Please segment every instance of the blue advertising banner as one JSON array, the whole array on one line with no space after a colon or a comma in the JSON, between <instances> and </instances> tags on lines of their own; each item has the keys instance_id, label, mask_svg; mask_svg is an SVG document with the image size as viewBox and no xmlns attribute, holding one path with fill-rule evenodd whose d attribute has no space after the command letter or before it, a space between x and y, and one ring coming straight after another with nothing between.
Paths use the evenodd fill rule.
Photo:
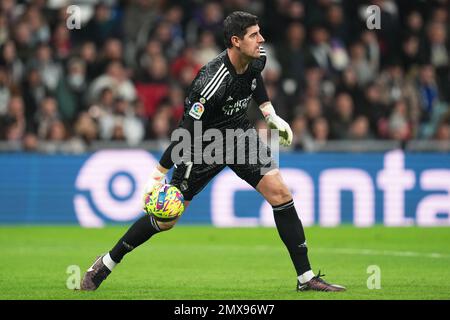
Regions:
<instances>
[{"instance_id":1,"label":"blue advertising banner","mask_svg":"<svg viewBox=\"0 0 450 320\"><path fill-rule=\"evenodd\" d=\"M343 223L364 227L380 224L388 226L450 226L450 155L435 153L406 153L398 150L386 153L362 153L358 154L336 153L303 154L299 153L280 153L280 166L283 178L293 194L298 213L305 225L337 226ZM105 150L86 155L48 155L13 153L0 155L0 224L46 224L50 223L79 224L86 227L98 227L113 223L129 223L142 214L142 189L160 155L140 150ZM180 220L182 224L211 224L221 227L244 226L274 226L271 206L249 184L239 179L230 169L225 169L195 198Z\"/></svg>"}]
</instances>

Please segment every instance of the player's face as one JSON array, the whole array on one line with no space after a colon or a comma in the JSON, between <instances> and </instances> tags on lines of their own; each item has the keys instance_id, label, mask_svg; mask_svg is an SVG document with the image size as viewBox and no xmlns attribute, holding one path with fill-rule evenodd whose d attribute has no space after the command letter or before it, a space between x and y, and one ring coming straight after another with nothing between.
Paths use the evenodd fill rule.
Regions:
<instances>
[{"instance_id":1,"label":"player's face","mask_svg":"<svg viewBox=\"0 0 450 320\"><path fill-rule=\"evenodd\" d=\"M241 40L239 41L241 53L252 58L260 58L260 52L259 47L266 41L261 34L260 29L258 25L254 25L247 28L247 32Z\"/></svg>"}]
</instances>

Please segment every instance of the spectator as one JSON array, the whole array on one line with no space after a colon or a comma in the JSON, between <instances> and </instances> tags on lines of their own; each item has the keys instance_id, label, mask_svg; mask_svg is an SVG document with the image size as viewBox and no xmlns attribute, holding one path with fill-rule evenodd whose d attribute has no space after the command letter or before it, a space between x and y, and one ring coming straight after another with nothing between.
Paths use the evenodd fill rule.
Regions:
<instances>
[{"instance_id":1,"label":"spectator","mask_svg":"<svg viewBox=\"0 0 450 320\"><path fill-rule=\"evenodd\" d=\"M124 14L123 25L124 34L126 38L130 40L130 42L134 42L138 40L138 36L144 28L150 30L160 14L160 9L158 5L157 1L149 0L135 0L137 1L132 1L126 6Z\"/></svg>"},{"instance_id":2,"label":"spectator","mask_svg":"<svg viewBox=\"0 0 450 320\"><path fill-rule=\"evenodd\" d=\"M400 141L404 141L411 138L411 127L409 121L407 112L408 108L404 101L398 101L395 105L393 111L389 117L388 122L389 138Z\"/></svg>"},{"instance_id":3,"label":"spectator","mask_svg":"<svg viewBox=\"0 0 450 320\"><path fill-rule=\"evenodd\" d=\"M9 33L8 22L7 16L4 13L0 12L0 46L4 44L9 38L10 37Z\"/></svg>"},{"instance_id":4,"label":"spectator","mask_svg":"<svg viewBox=\"0 0 450 320\"><path fill-rule=\"evenodd\" d=\"M6 114L8 110L8 108L7 108L11 94L11 90L10 90L8 82L8 77L7 73L5 69L0 67L0 117Z\"/></svg>"},{"instance_id":5,"label":"spectator","mask_svg":"<svg viewBox=\"0 0 450 320\"><path fill-rule=\"evenodd\" d=\"M104 114L103 116L99 118L99 128L100 138L107 140L125 141L130 145L135 145L143 140L145 132L142 122L136 117L128 101L124 99L118 98L114 103L114 108L112 112Z\"/></svg>"},{"instance_id":6,"label":"spectator","mask_svg":"<svg viewBox=\"0 0 450 320\"><path fill-rule=\"evenodd\" d=\"M291 123L291 127L293 131L293 148L296 150L309 150L313 149L313 145L314 143L308 128L307 122L306 118L302 115L297 115Z\"/></svg>"},{"instance_id":7,"label":"spectator","mask_svg":"<svg viewBox=\"0 0 450 320\"><path fill-rule=\"evenodd\" d=\"M27 129L26 124L24 105L22 98L19 96L12 96L9 101L7 113L0 117L0 137L5 140L12 141L20 141L23 137Z\"/></svg>"},{"instance_id":8,"label":"spectator","mask_svg":"<svg viewBox=\"0 0 450 320\"><path fill-rule=\"evenodd\" d=\"M342 73L341 78L337 85L336 92L337 94L343 92L347 93L351 96L353 101L354 101L354 105L358 106L363 103L363 98L364 94L359 85L358 85L356 73L352 67L347 67Z\"/></svg>"},{"instance_id":9,"label":"spectator","mask_svg":"<svg viewBox=\"0 0 450 320\"><path fill-rule=\"evenodd\" d=\"M176 80L180 81L182 86L186 88L190 85L201 67L201 65L197 62L196 58L197 52L194 47L186 47L183 51L180 57L174 60L171 66L171 76Z\"/></svg>"},{"instance_id":10,"label":"spectator","mask_svg":"<svg viewBox=\"0 0 450 320\"><path fill-rule=\"evenodd\" d=\"M384 122L389 113L388 106L383 103L381 93L380 86L375 83L370 83L366 88L363 102L359 105L357 107L355 111L356 115L362 115L366 116L369 120L371 131L375 133L378 138L386 139L388 134L385 125L384 127L385 122Z\"/></svg>"},{"instance_id":11,"label":"spectator","mask_svg":"<svg viewBox=\"0 0 450 320\"><path fill-rule=\"evenodd\" d=\"M136 88L139 96L142 100L145 106L147 116L152 116L161 100L166 97L167 97L169 89L169 73L167 60L162 55L154 58L146 73L136 84Z\"/></svg>"},{"instance_id":12,"label":"spectator","mask_svg":"<svg viewBox=\"0 0 450 320\"><path fill-rule=\"evenodd\" d=\"M84 61L78 58L72 58L68 63L68 75L58 83L55 95L57 99L62 119L72 123L76 117L78 112L85 109L85 99L84 94L86 91L87 86L86 75L86 67Z\"/></svg>"},{"instance_id":13,"label":"spectator","mask_svg":"<svg viewBox=\"0 0 450 320\"><path fill-rule=\"evenodd\" d=\"M439 141L444 141L449 142L450 140L450 124L446 122L441 122L438 126L435 133L434 138L435 139Z\"/></svg>"},{"instance_id":14,"label":"spectator","mask_svg":"<svg viewBox=\"0 0 450 320\"><path fill-rule=\"evenodd\" d=\"M369 82L373 81L376 76L376 71L374 64L370 62L367 58L368 54L367 54L365 46L362 42L356 42L351 45L350 50L350 65L355 72L357 77L358 84L361 86L366 86Z\"/></svg>"},{"instance_id":15,"label":"spectator","mask_svg":"<svg viewBox=\"0 0 450 320\"><path fill-rule=\"evenodd\" d=\"M58 24L55 29L53 33L51 42L55 50L55 57L60 60L64 60L68 58L71 52L72 48L72 43L70 37L69 30L64 22Z\"/></svg>"},{"instance_id":16,"label":"spectator","mask_svg":"<svg viewBox=\"0 0 450 320\"><path fill-rule=\"evenodd\" d=\"M288 82L291 78L294 81L295 85L294 93L299 93L299 89L304 86L304 79L306 58L305 53L305 46L304 42L305 38L305 30L302 24L295 22L288 26L285 37L284 45L279 46L277 53L281 66L283 80Z\"/></svg>"},{"instance_id":17,"label":"spectator","mask_svg":"<svg viewBox=\"0 0 450 320\"><path fill-rule=\"evenodd\" d=\"M43 17L41 12L37 6L31 5L27 9L24 15L27 23L30 27L31 39L31 44L36 45L39 43L45 43L49 41L50 37L50 29Z\"/></svg>"},{"instance_id":18,"label":"spectator","mask_svg":"<svg viewBox=\"0 0 450 320\"><path fill-rule=\"evenodd\" d=\"M51 124L48 136L46 140L40 143L39 150L48 153L65 153L76 154L80 153L85 152L85 146L81 140L74 137L70 137L63 122L59 121L55 121Z\"/></svg>"},{"instance_id":19,"label":"spectator","mask_svg":"<svg viewBox=\"0 0 450 320\"><path fill-rule=\"evenodd\" d=\"M93 119L89 115L87 112L81 112L78 117L75 123L74 127L74 131L77 137L81 138L86 145L90 145L93 141L97 139L98 135L98 130L97 125Z\"/></svg>"},{"instance_id":20,"label":"spectator","mask_svg":"<svg viewBox=\"0 0 450 320\"><path fill-rule=\"evenodd\" d=\"M414 72L417 67L421 64L424 59L421 53L420 48L420 40L417 36L409 35L403 40L401 50L401 58L403 65L403 69L408 73Z\"/></svg>"},{"instance_id":21,"label":"spectator","mask_svg":"<svg viewBox=\"0 0 450 320\"><path fill-rule=\"evenodd\" d=\"M28 72L25 80L22 84L23 99L26 106L25 113L27 121L30 125L34 125L35 118L38 107L42 100L49 93L42 81L39 71L35 68L31 68Z\"/></svg>"},{"instance_id":22,"label":"spectator","mask_svg":"<svg viewBox=\"0 0 450 320\"><path fill-rule=\"evenodd\" d=\"M38 111L36 115L35 121L37 130L37 134L40 139L45 139L49 136L51 125L56 121L60 120L57 101L53 97L49 96L43 99L41 103Z\"/></svg>"},{"instance_id":23,"label":"spectator","mask_svg":"<svg viewBox=\"0 0 450 320\"><path fill-rule=\"evenodd\" d=\"M220 53L220 50L215 40L214 35L211 31L204 31L200 33L197 50L196 59L197 63L201 66L205 65L206 63L210 61Z\"/></svg>"},{"instance_id":24,"label":"spectator","mask_svg":"<svg viewBox=\"0 0 450 320\"><path fill-rule=\"evenodd\" d=\"M150 66L152 62L152 60L156 57L163 56L163 51L161 42L155 39L149 39L149 40L146 45L145 50L145 51L141 53L139 57L138 57L140 69L143 70L147 70ZM144 76L145 72L145 71L137 75L140 77Z\"/></svg>"},{"instance_id":25,"label":"spectator","mask_svg":"<svg viewBox=\"0 0 450 320\"><path fill-rule=\"evenodd\" d=\"M162 46L164 56L171 60L175 59L181 51L184 45L184 40L180 35L173 32L173 26L169 21L163 20L157 24L153 33L152 37L160 42Z\"/></svg>"},{"instance_id":26,"label":"spectator","mask_svg":"<svg viewBox=\"0 0 450 320\"><path fill-rule=\"evenodd\" d=\"M106 87L101 91L101 93L98 101L89 107L89 114L93 119L97 121L101 118L114 112L114 100L115 100L113 91L110 88Z\"/></svg>"},{"instance_id":27,"label":"spectator","mask_svg":"<svg viewBox=\"0 0 450 320\"><path fill-rule=\"evenodd\" d=\"M36 50L36 59L33 59L30 64L32 67L37 69L39 73L43 83L50 92L54 92L62 76L63 71L61 65L53 59L52 54L52 50L50 46L46 44L40 44Z\"/></svg>"},{"instance_id":28,"label":"spectator","mask_svg":"<svg viewBox=\"0 0 450 320\"><path fill-rule=\"evenodd\" d=\"M347 24L342 6L338 4L333 4L328 7L326 18L327 27L330 31L332 40L333 38L345 44L349 44L351 34Z\"/></svg>"},{"instance_id":29,"label":"spectator","mask_svg":"<svg viewBox=\"0 0 450 320\"><path fill-rule=\"evenodd\" d=\"M33 44L31 34L31 28L25 21L21 21L17 23L14 29L14 38L16 45L17 54L20 60L25 61L29 61L33 54Z\"/></svg>"},{"instance_id":30,"label":"spectator","mask_svg":"<svg viewBox=\"0 0 450 320\"><path fill-rule=\"evenodd\" d=\"M311 38L312 42L310 46L311 64L325 70L326 74L330 74L334 71L333 66L331 60L331 49L329 41L329 34L325 27L318 25L312 28L311 34Z\"/></svg>"},{"instance_id":31,"label":"spectator","mask_svg":"<svg viewBox=\"0 0 450 320\"><path fill-rule=\"evenodd\" d=\"M351 123L348 134L346 138L352 140L364 140L371 139L374 137L373 136L370 131L369 121L368 121L367 117L363 116L359 116Z\"/></svg>"},{"instance_id":32,"label":"spectator","mask_svg":"<svg viewBox=\"0 0 450 320\"><path fill-rule=\"evenodd\" d=\"M161 104L155 114L151 119L150 122L149 130L148 134L149 138L159 140L167 140L168 137L170 137L171 127L171 113L170 106L165 104Z\"/></svg>"},{"instance_id":33,"label":"spectator","mask_svg":"<svg viewBox=\"0 0 450 320\"><path fill-rule=\"evenodd\" d=\"M439 88L438 88L434 69L432 65L426 64L421 67L419 73L419 77L416 90L417 90L420 96L421 108L421 122L428 122L431 118L435 105L439 99Z\"/></svg>"},{"instance_id":34,"label":"spectator","mask_svg":"<svg viewBox=\"0 0 450 320\"><path fill-rule=\"evenodd\" d=\"M112 14L111 8L105 3L102 1L95 4L94 15L84 28L84 40L93 41L97 47L97 48L102 47L104 43L107 39L112 37L121 38L120 25Z\"/></svg>"},{"instance_id":35,"label":"spectator","mask_svg":"<svg viewBox=\"0 0 450 320\"><path fill-rule=\"evenodd\" d=\"M125 67L125 60L123 54L123 49L122 42L115 38L108 38L104 44L98 60L102 63L98 63L98 67L103 73L109 64L115 61L120 62Z\"/></svg>"},{"instance_id":36,"label":"spectator","mask_svg":"<svg viewBox=\"0 0 450 320\"><path fill-rule=\"evenodd\" d=\"M329 127L328 123L326 119L322 117L316 119L313 124L312 127L312 131L314 142L314 144L310 145L311 149L307 150L308 151L316 151L320 149L327 144L329 136Z\"/></svg>"},{"instance_id":37,"label":"spectator","mask_svg":"<svg viewBox=\"0 0 450 320\"><path fill-rule=\"evenodd\" d=\"M332 120L330 120L331 127L330 128L330 139L346 139L349 135L349 130L354 118L354 107L352 99L350 95L346 93L341 93L336 96L335 101L335 109L332 115Z\"/></svg>"},{"instance_id":38,"label":"spectator","mask_svg":"<svg viewBox=\"0 0 450 320\"><path fill-rule=\"evenodd\" d=\"M307 124L308 128L312 131L313 124L318 118L322 117L323 112L323 108L321 103L319 99L315 97L310 97L306 99L303 107L301 107L299 111L304 114Z\"/></svg>"},{"instance_id":39,"label":"spectator","mask_svg":"<svg viewBox=\"0 0 450 320\"><path fill-rule=\"evenodd\" d=\"M22 148L23 151L28 152L35 152L39 151L39 141L36 135L36 134L29 132L27 133L26 133L23 139Z\"/></svg>"},{"instance_id":40,"label":"spectator","mask_svg":"<svg viewBox=\"0 0 450 320\"><path fill-rule=\"evenodd\" d=\"M94 80L90 86L89 90L90 92L89 97L91 102L96 100L98 97L100 92L106 87L110 88L113 92L115 97L119 97L124 99L130 102L135 100L137 96L136 94L136 90L133 84L127 77L124 67L120 61L112 61L107 67L106 72Z\"/></svg>"},{"instance_id":41,"label":"spectator","mask_svg":"<svg viewBox=\"0 0 450 320\"><path fill-rule=\"evenodd\" d=\"M16 84L20 83L24 75L24 66L23 62L19 59L17 55L16 46L14 42L9 40L4 43L1 52L2 54L0 58L0 65L3 65L6 69L11 78L12 83Z\"/></svg>"},{"instance_id":42,"label":"spectator","mask_svg":"<svg viewBox=\"0 0 450 320\"><path fill-rule=\"evenodd\" d=\"M187 34L186 36L188 43L192 45L198 43L198 38L201 32L206 31L211 32L214 36L215 40L217 44L223 45L223 33L222 26L224 17L223 16L223 12L220 3L215 1L211 1L206 3L201 7L193 11L193 17L190 21L187 26Z\"/></svg>"},{"instance_id":43,"label":"spectator","mask_svg":"<svg viewBox=\"0 0 450 320\"><path fill-rule=\"evenodd\" d=\"M87 81L90 82L100 75L101 71L99 66L97 62L97 50L94 43L92 42L86 42L81 46L80 53L80 58L85 62L86 66L86 71Z\"/></svg>"},{"instance_id":44,"label":"spectator","mask_svg":"<svg viewBox=\"0 0 450 320\"><path fill-rule=\"evenodd\" d=\"M44 145L34 143L33 133L55 131L55 136L62 132L61 120L67 135L58 145L65 145L73 139L83 139L87 143L97 139L114 139L136 144L144 138L165 140L184 113L184 93L199 69L223 50L222 17L231 10L251 11L261 16L260 25L268 58L263 75L269 97L280 114L295 127L298 134L297 149L309 151L319 148L311 135L320 136L322 141L330 139L360 139L369 138L406 140L411 139L445 139L448 107L450 100L449 16L448 8L439 3L423 6L411 1L375 0L369 2L381 8L382 29L369 31L361 14L366 4L352 5L344 1L323 0L313 1L284 0L270 1L178 1L174 2L147 0L119 1L83 1L82 30L69 30L66 26L67 6L59 2L2 0L0 7L0 139L10 139L13 150L20 150L28 144L27 150L45 150ZM111 117L116 119L107 136L98 133L98 125ZM56 105L55 117L43 117L42 105ZM261 117L257 108L252 106L249 110L251 119L257 123ZM22 111L10 113L11 104ZM342 116L351 108L351 117ZM66 152L58 146L57 152Z\"/></svg>"}]
</instances>

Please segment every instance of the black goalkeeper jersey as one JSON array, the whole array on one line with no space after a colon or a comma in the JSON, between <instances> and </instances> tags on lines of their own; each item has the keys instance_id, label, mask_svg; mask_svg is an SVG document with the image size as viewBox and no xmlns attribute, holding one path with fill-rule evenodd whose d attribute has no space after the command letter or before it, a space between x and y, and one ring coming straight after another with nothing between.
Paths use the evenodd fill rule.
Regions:
<instances>
[{"instance_id":1,"label":"black goalkeeper jersey","mask_svg":"<svg viewBox=\"0 0 450 320\"><path fill-rule=\"evenodd\" d=\"M220 130L241 128L246 129L250 126L247 115L247 109L257 86L263 86L261 72L264 68L266 61L266 55L264 49L260 46L260 58L253 60L247 69L243 74L237 74L225 50L214 59L204 66L201 69L192 83L185 101L184 121L187 116L195 120L201 120L203 131L211 128L215 128Z\"/></svg>"},{"instance_id":2,"label":"black goalkeeper jersey","mask_svg":"<svg viewBox=\"0 0 450 320\"><path fill-rule=\"evenodd\" d=\"M252 98L259 104L268 100L261 74L266 62L266 55L264 49L260 46L260 58L252 60L244 74L237 74L225 50L201 69L193 81L186 98L183 118L179 127L188 130L193 136L190 154L195 154L194 141L201 141L202 150L211 142L207 139L203 139L203 133L209 129L217 129L226 135L226 129L233 129L237 132L235 145L239 143L251 127L247 114L248 107ZM169 169L173 166L172 149L179 143L176 137L160 158L160 164L165 168ZM201 122L202 131L198 132L194 129L197 122ZM226 140L222 141L227 149ZM243 129L240 133L235 129Z\"/></svg>"}]
</instances>

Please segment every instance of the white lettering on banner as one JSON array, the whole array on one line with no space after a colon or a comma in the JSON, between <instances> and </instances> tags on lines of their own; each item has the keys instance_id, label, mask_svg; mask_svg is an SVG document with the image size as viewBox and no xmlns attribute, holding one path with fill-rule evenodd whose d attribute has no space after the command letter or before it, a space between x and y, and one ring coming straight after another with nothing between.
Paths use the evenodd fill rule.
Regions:
<instances>
[{"instance_id":1,"label":"white lettering on banner","mask_svg":"<svg viewBox=\"0 0 450 320\"><path fill-rule=\"evenodd\" d=\"M230 227L267 226L275 226L272 207L267 201L263 201L259 211L260 218L252 217L236 217L234 197L236 192L241 191L253 191L254 189L247 183L238 177L233 171L226 170L218 176L213 183L211 197L211 217L213 225L220 227ZM297 212L304 225L309 226L314 224L314 185L311 177L301 170L295 169L280 169L281 173L288 187L293 190L293 196L296 206ZM259 208L251 208L256 211Z\"/></svg>"},{"instance_id":2,"label":"white lettering on banner","mask_svg":"<svg viewBox=\"0 0 450 320\"><path fill-rule=\"evenodd\" d=\"M100 227L104 225L104 220L123 221L132 221L142 213L142 189L151 171L158 162L151 154L143 150L105 150L94 153L86 162L80 170L75 183L77 192L73 201L76 215L81 225L87 227ZM353 221L356 226L364 227L375 225L375 182L371 175L364 170L355 168L327 168L320 173L318 179L318 196L314 196L316 192L313 178L304 170L293 168L284 168L280 170L284 180L292 193L298 214L305 226L313 225L315 221L315 205L319 208L318 222L323 226L336 226L342 222L341 201L342 191L347 190L353 193ZM250 226L274 226L272 207L261 198L260 205L250 207L246 204L239 206L247 208L252 217L238 217L235 211L235 196L238 191L255 192L252 187L238 177L231 170L225 169L211 183L211 217L213 225L221 227ZM376 175L376 186L383 191L383 198L379 200L383 210L383 223L388 226L405 226L412 225L415 219L405 216L406 190L414 189L416 180L414 170L405 169L405 158L402 151L396 150L385 154L383 167ZM420 175L420 188L422 193L426 192L435 194L427 194L421 199L413 198L417 206L415 213L416 223L420 226L429 226L450 225L450 169L442 168L423 170ZM320 200L317 205L315 199Z\"/></svg>"},{"instance_id":3,"label":"white lettering on banner","mask_svg":"<svg viewBox=\"0 0 450 320\"><path fill-rule=\"evenodd\" d=\"M368 173L359 169L330 169L322 171L319 178L320 198L320 216L319 221L321 226L336 226L340 224L341 220L341 190L349 190L353 192L353 200L354 224L361 227L370 226L375 223L375 212L374 189L372 179Z\"/></svg>"},{"instance_id":4,"label":"white lettering on banner","mask_svg":"<svg viewBox=\"0 0 450 320\"><path fill-rule=\"evenodd\" d=\"M420 202L416 210L417 224L423 226L434 226L443 225L450 226L450 170L437 170L428 170L422 173L420 180L420 185L423 190L432 191L446 191L447 194L428 195L423 199ZM439 213L447 215L446 219L436 217Z\"/></svg>"},{"instance_id":5,"label":"white lettering on banner","mask_svg":"<svg viewBox=\"0 0 450 320\"><path fill-rule=\"evenodd\" d=\"M404 170L404 153L399 150L395 150L386 154L384 158L384 169L379 172L377 176L377 183L380 189L384 191L383 205L384 207L384 224L388 226L403 226L412 225L414 221L412 218L406 218L404 205L405 203L405 191L414 188L415 182L415 175L413 170Z\"/></svg>"},{"instance_id":6,"label":"white lettering on banner","mask_svg":"<svg viewBox=\"0 0 450 320\"><path fill-rule=\"evenodd\" d=\"M301 221L304 226L310 226L314 224L314 184L312 179L305 171L297 169L285 168L287 169L280 169L283 179L292 193L297 213ZM264 201L260 212L260 222L262 226L275 226L272 207L267 201Z\"/></svg>"},{"instance_id":7,"label":"white lettering on banner","mask_svg":"<svg viewBox=\"0 0 450 320\"><path fill-rule=\"evenodd\" d=\"M76 189L80 192L89 192L92 204L100 214L115 221L126 221L133 220L142 213L142 194L144 185L153 168L155 167L157 163L153 156L144 150L104 150L95 153L85 162L78 175L75 184ZM84 194L77 194L74 198L74 206L77 217L81 225L87 227L99 227L103 226L103 220L95 211Z\"/></svg>"},{"instance_id":8,"label":"white lettering on banner","mask_svg":"<svg viewBox=\"0 0 450 320\"><path fill-rule=\"evenodd\" d=\"M248 183L236 176L236 174L230 170L224 170L215 180L212 186L211 197L211 217L213 225L220 227L234 227L257 226L259 223L257 218L237 217L234 210L234 196L237 191L251 191L253 189Z\"/></svg>"}]
</instances>

